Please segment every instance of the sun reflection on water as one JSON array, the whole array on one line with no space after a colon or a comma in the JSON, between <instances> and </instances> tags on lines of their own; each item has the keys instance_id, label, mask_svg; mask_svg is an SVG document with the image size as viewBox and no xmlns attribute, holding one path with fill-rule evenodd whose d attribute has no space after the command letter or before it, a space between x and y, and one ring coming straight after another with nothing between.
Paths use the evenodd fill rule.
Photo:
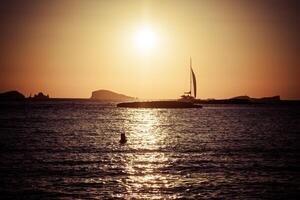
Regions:
<instances>
[{"instance_id":1,"label":"sun reflection on water","mask_svg":"<svg viewBox=\"0 0 300 200\"><path fill-rule=\"evenodd\" d=\"M160 114L157 110L144 109L140 110L129 111L128 115L130 119L125 127L129 133L128 136L129 138L128 147L133 150L137 150L136 153L126 154L125 168L124 172L128 175L123 181L124 185L130 198L142 198L161 199L161 188L166 188L169 184L168 174L161 172L168 162L169 158L164 152L157 151L162 147L167 133L159 129L161 128ZM144 196L148 194L152 196Z\"/></svg>"},{"instance_id":2,"label":"sun reflection on water","mask_svg":"<svg viewBox=\"0 0 300 200\"><path fill-rule=\"evenodd\" d=\"M156 149L160 147L159 145L164 141L165 135L164 133L160 131L160 121L159 114L157 110L150 110L145 109L143 110L136 110L129 115L130 119L130 122L127 128L127 130L129 133L130 141L128 144L130 148L137 149L143 149L152 150Z\"/></svg>"}]
</instances>

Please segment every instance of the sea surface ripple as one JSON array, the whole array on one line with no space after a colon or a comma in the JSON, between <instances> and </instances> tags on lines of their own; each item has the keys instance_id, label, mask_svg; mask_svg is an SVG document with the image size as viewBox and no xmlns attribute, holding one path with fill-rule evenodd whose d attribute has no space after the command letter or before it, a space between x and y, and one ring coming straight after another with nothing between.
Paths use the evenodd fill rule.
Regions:
<instances>
[{"instance_id":1,"label":"sea surface ripple","mask_svg":"<svg viewBox=\"0 0 300 200\"><path fill-rule=\"evenodd\" d=\"M300 187L300 107L284 106L235 105L204 105L204 109L134 109L118 108L113 104L97 102L69 100L70 101L55 101L12 103L0 103L0 170L1 182L0 195L1 199L11 198L26 199L173 199L181 198L202 199L298 199ZM120 133L126 133L128 143L119 145Z\"/></svg>"}]
</instances>

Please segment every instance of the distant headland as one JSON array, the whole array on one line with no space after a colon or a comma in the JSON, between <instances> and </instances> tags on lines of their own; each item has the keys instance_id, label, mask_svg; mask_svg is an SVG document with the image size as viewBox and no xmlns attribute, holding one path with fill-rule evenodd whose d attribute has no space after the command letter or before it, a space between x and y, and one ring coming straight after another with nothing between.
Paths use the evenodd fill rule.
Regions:
<instances>
[{"instance_id":1,"label":"distant headland","mask_svg":"<svg viewBox=\"0 0 300 200\"><path fill-rule=\"evenodd\" d=\"M202 100L198 100L199 103L206 104L256 104L269 103L267 104L274 103L281 103L282 101L279 95L270 97L255 98L251 98L251 97L244 95L246 96L239 96L228 99L212 99Z\"/></svg>"},{"instance_id":2,"label":"distant headland","mask_svg":"<svg viewBox=\"0 0 300 200\"><path fill-rule=\"evenodd\" d=\"M4 92L5 93L0 93L0 101L45 101L68 100L79 100L90 101L88 100L94 101L117 102L123 102L136 101L137 98L113 92L113 91L101 89L102 90L97 90L92 92L90 98L52 98L48 95L43 94L43 92L40 92L32 96L25 97L25 95L16 90ZM270 97L254 98L245 95L243 96L239 96L227 99L200 99L194 100L200 104L270 104L291 105L300 105L300 100L282 100L279 95Z\"/></svg>"},{"instance_id":3,"label":"distant headland","mask_svg":"<svg viewBox=\"0 0 300 200\"><path fill-rule=\"evenodd\" d=\"M5 101L16 101L25 100L25 96L21 93L17 91L7 91L9 92L0 93L0 100Z\"/></svg>"},{"instance_id":4,"label":"distant headland","mask_svg":"<svg viewBox=\"0 0 300 200\"><path fill-rule=\"evenodd\" d=\"M0 93L0 100L3 101L16 101L33 100L46 100L50 99L49 95L45 95L41 92L40 92L32 97L31 95L27 98L21 93L17 91L7 91L9 92Z\"/></svg>"}]
</instances>

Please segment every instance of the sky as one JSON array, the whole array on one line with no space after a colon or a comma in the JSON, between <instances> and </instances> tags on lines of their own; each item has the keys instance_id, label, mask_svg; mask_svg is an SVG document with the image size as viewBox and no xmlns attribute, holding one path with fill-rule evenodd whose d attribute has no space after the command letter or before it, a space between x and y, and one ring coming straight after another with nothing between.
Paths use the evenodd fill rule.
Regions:
<instances>
[{"instance_id":1,"label":"sky","mask_svg":"<svg viewBox=\"0 0 300 200\"><path fill-rule=\"evenodd\" d=\"M231 0L218 1L214 0L151 1L135 0L108 1L46 0L1 0L0 5L0 92L18 90L26 96L41 91L53 97L89 98L93 90L106 89L144 99L168 99L177 98L189 89L189 61L192 56L193 68L197 78L197 98L228 98L241 95L256 97L280 95L282 99L300 99L300 63L299 59L300 45L299 38L300 6L298 1L262 0L245 1Z\"/></svg>"}]
</instances>

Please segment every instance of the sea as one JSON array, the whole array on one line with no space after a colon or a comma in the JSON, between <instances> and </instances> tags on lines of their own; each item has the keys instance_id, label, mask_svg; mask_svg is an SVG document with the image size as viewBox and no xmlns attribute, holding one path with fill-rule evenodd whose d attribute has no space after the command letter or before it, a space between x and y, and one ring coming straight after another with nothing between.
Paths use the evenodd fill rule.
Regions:
<instances>
[{"instance_id":1,"label":"sea","mask_svg":"<svg viewBox=\"0 0 300 200\"><path fill-rule=\"evenodd\" d=\"M0 199L231 199L299 199L300 185L300 106L268 105L203 105L202 109L197 108L183 109L152 109L118 108L116 104L84 100L55 100L57 101L19 102L0 103ZM126 134L127 141L124 145L119 143L121 132Z\"/></svg>"}]
</instances>

